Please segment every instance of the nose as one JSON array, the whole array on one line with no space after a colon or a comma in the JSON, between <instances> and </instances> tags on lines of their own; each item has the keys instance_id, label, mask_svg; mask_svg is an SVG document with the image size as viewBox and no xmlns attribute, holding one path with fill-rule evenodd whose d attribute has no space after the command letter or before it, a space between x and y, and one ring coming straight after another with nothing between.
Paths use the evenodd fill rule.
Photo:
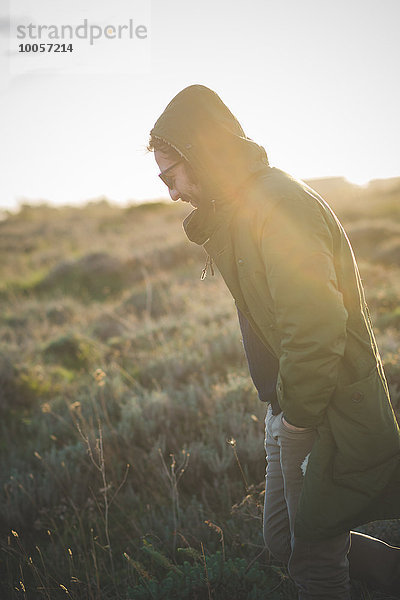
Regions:
<instances>
[{"instance_id":1,"label":"nose","mask_svg":"<svg viewBox=\"0 0 400 600\"><path fill-rule=\"evenodd\" d=\"M180 197L180 193L175 189L169 189L169 193L172 200L175 201L179 200Z\"/></svg>"}]
</instances>

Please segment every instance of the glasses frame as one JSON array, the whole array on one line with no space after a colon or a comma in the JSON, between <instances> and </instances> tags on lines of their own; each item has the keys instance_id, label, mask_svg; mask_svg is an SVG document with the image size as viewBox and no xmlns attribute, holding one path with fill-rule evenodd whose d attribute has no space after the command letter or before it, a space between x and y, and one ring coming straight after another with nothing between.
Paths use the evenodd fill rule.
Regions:
<instances>
[{"instance_id":1,"label":"glasses frame","mask_svg":"<svg viewBox=\"0 0 400 600\"><path fill-rule=\"evenodd\" d=\"M171 165L166 169L158 174L159 177L168 188L169 189L173 189L173 181L172 177L166 174L176 166L181 163L183 159L180 159Z\"/></svg>"}]
</instances>

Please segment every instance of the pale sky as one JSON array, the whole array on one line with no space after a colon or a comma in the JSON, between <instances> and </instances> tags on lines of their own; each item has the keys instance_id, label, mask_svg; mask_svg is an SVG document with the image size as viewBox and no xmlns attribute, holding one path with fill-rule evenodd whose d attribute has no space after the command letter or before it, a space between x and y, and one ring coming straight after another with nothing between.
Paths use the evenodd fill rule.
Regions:
<instances>
[{"instance_id":1,"label":"pale sky","mask_svg":"<svg viewBox=\"0 0 400 600\"><path fill-rule=\"evenodd\" d=\"M54 204L77 204L103 196L120 203L168 196L158 177L154 158L145 151L149 131L171 98L188 84L199 83L214 89L240 121L247 135L265 147L272 164L300 178L342 176L359 184L374 178L400 176L400 81L400 2L396 0L228 0L193 2L186 0L116 0L112 3L99 0L71 1L52 0L52 6L59 6L78 22L86 15L93 23L126 22L128 18L147 20L148 34L146 57L139 55L139 43L125 42L124 56L140 62L131 73L118 73L125 58L110 54L112 40L87 48L92 57L100 58L105 72L78 74L46 69L18 74L17 42L8 39L7 16L15 17L15 6L22 6L15 0L7 14L3 4L0 24L1 44L1 82L0 207L14 208L21 202L46 202ZM43 23L49 0L34 0L26 17ZM7 54L10 42L14 55ZM143 1L148 6L143 14Z\"/></svg>"}]
</instances>

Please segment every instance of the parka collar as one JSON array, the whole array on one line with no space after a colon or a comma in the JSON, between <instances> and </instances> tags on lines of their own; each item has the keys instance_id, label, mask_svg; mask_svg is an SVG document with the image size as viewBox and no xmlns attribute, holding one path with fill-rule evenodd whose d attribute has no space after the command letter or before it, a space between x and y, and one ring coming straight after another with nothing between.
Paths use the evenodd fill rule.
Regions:
<instances>
[{"instance_id":1,"label":"parka collar","mask_svg":"<svg viewBox=\"0 0 400 600\"><path fill-rule=\"evenodd\" d=\"M265 173L267 166L260 165L258 171L249 175L229 198L221 197L219 200L213 201L191 211L183 221L183 227L189 240L200 245L204 245L212 236L222 223L228 223L243 199L244 192L253 182L257 177Z\"/></svg>"}]
</instances>

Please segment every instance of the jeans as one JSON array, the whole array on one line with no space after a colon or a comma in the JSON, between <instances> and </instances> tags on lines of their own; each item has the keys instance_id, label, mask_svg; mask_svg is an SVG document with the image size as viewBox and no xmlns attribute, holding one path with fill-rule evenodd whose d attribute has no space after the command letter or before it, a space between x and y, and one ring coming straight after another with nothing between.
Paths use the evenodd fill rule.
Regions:
<instances>
[{"instance_id":1,"label":"jeans","mask_svg":"<svg viewBox=\"0 0 400 600\"><path fill-rule=\"evenodd\" d=\"M267 547L273 556L287 565L289 573L298 588L299 600L317 599L336 600L350 600L349 565L347 555L350 545L350 532L323 541L313 542L297 539L293 533L298 501L302 487L304 474L301 467L312 447L316 436L316 430L309 428L299 431L292 431L282 422L282 413L274 416L269 405L265 422L265 444L267 463L264 511L264 539Z\"/></svg>"}]
</instances>

